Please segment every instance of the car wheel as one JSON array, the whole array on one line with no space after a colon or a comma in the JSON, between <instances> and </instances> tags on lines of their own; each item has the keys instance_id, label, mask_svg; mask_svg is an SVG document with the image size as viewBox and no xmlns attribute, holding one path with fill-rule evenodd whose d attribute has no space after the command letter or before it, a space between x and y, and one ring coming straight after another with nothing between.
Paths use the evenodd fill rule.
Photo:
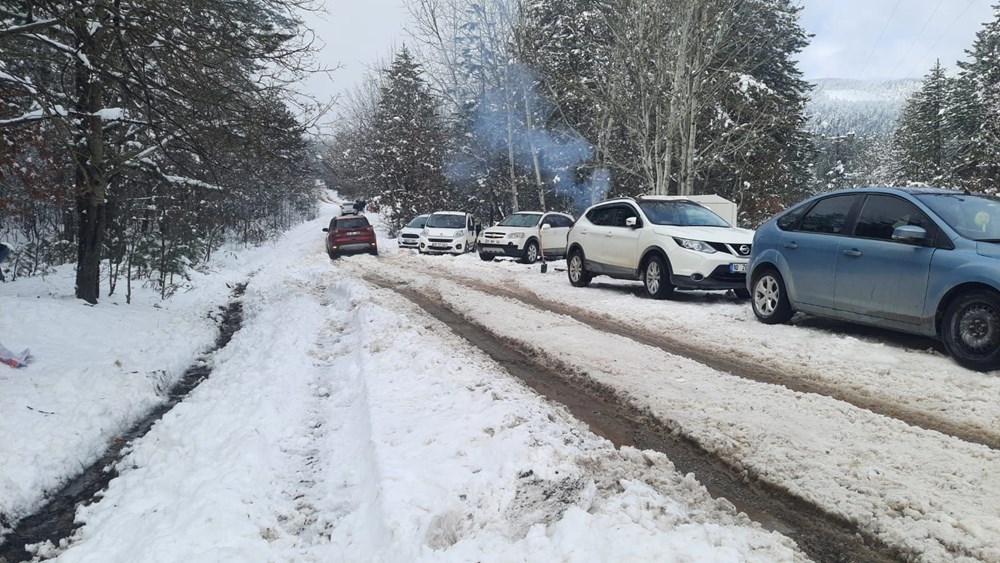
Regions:
<instances>
[{"instance_id":1,"label":"car wheel","mask_svg":"<svg viewBox=\"0 0 1000 563\"><path fill-rule=\"evenodd\" d=\"M781 276L774 268L766 268L755 273L752 282L751 304L754 313L759 320L766 324L782 324L788 322L794 314L787 297L787 293Z\"/></svg>"},{"instance_id":2,"label":"car wheel","mask_svg":"<svg viewBox=\"0 0 1000 563\"><path fill-rule=\"evenodd\" d=\"M489 262L494 260L495 256L492 254L488 254L480 252L479 251L479 256L481 260Z\"/></svg>"},{"instance_id":3,"label":"car wheel","mask_svg":"<svg viewBox=\"0 0 1000 563\"><path fill-rule=\"evenodd\" d=\"M579 250L574 250L569 255L567 271L570 283L576 287L586 287L591 281L594 276L585 269L585 263L583 253Z\"/></svg>"},{"instance_id":4,"label":"car wheel","mask_svg":"<svg viewBox=\"0 0 1000 563\"><path fill-rule=\"evenodd\" d=\"M963 294L951 302L945 310L941 331L941 337L948 351L955 361L964 367L979 371L987 371L1000 368L1000 296L995 292L987 290L975 290Z\"/></svg>"},{"instance_id":5,"label":"car wheel","mask_svg":"<svg viewBox=\"0 0 1000 563\"><path fill-rule=\"evenodd\" d=\"M534 241L529 241L524 248L521 260L522 263L533 264L537 261L539 254L538 244Z\"/></svg>"},{"instance_id":6,"label":"car wheel","mask_svg":"<svg viewBox=\"0 0 1000 563\"><path fill-rule=\"evenodd\" d=\"M673 293L674 287L671 283L669 269L664 259L656 255L652 255L648 260L643 271L643 281L646 294L653 299L668 299Z\"/></svg>"}]
</instances>

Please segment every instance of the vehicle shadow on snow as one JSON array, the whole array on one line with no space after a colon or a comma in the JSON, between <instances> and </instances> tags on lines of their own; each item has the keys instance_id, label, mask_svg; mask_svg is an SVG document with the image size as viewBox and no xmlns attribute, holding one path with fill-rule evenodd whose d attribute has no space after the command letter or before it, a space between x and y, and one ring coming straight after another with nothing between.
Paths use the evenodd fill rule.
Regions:
<instances>
[{"instance_id":1,"label":"vehicle shadow on snow","mask_svg":"<svg viewBox=\"0 0 1000 563\"><path fill-rule=\"evenodd\" d=\"M922 336L903 333L881 328L863 325L801 313L797 313L790 322L793 326L816 330L835 336L847 336L874 343L916 351L932 350L943 355L947 355L942 343L935 339ZM744 305L750 312L750 300L737 297L730 292L674 291L668 302L700 304L719 304ZM594 281L588 287L598 290L633 296L642 299L648 299L641 284L625 282L602 282Z\"/></svg>"}]
</instances>

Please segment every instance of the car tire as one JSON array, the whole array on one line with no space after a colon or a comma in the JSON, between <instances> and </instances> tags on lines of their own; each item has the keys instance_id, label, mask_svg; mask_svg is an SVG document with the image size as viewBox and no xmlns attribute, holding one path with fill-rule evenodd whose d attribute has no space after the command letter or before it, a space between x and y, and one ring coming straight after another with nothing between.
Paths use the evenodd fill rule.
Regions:
<instances>
[{"instance_id":1,"label":"car tire","mask_svg":"<svg viewBox=\"0 0 1000 563\"><path fill-rule=\"evenodd\" d=\"M575 249L569 253L567 268L568 277L571 284L575 287L586 287L591 282L593 275L586 270L584 256L581 250Z\"/></svg>"},{"instance_id":2,"label":"car tire","mask_svg":"<svg viewBox=\"0 0 1000 563\"><path fill-rule=\"evenodd\" d=\"M1000 368L1000 294L990 290L973 290L962 294L950 302L943 315L941 329L941 339L949 353L956 362L966 368L978 371L988 371Z\"/></svg>"},{"instance_id":3,"label":"car tire","mask_svg":"<svg viewBox=\"0 0 1000 563\"><path fill-rule=\"evenodd\" d=\"M673 295L674 287L670 281L670 271L666 261L660 256L652 254L646 262L643 268L642 279L646 295L657 300L667 299Z\"/></svg>"},{"instance_id":4,"label":"car tire","mask_svg":"<svg viewBox=\"0 0 1000 563\"><path fill-rule=\"evenodd\" d=\"M750 297L753 311L758 320L766 324L783 324L788 322L794 313L788 300L786 288L780 273L773 268L764 268L754 273L751 285L752 289Z\"/></svg>"},{"instance_id":5,"label":"car tire","mask_svg":"<svg viewBox=\"0 0 1000 563\"><path fill-rule=\"evenodd\" d=\"M538 260L539 254L539 248L537 242L530 240L525 245L520 262L527 264L533 264Z\"/></svg>"},{"instance_id":6,"label":"car tire","mask_svg":"<svg viewBox=\"0 0 1000 563\"><path fill-rule=\"evenodd\" d=\"M491 254L487 254L480 252L478 254L480 259L484 261L489 262L494 261L495 257L495 255Z\"/></svg>"}]
</instances>

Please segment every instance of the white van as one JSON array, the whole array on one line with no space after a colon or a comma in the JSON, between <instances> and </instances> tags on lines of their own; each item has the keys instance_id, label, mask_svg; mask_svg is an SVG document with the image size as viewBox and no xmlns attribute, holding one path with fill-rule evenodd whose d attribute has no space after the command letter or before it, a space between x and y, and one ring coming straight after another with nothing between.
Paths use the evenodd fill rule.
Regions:
<instances>
[{"instance_id":1,"label":"white van","mask_svg":"<svg viewBox=\"0 0 1000 563\"><path fill-rule=\"evenodd\" d=\"M471 213L452 211L440 211L431 214L427 219L419 239L418 252L422 254L426 253L437 254L461 254L475 250L479 224Z\"/></svg>"}]
</instances>

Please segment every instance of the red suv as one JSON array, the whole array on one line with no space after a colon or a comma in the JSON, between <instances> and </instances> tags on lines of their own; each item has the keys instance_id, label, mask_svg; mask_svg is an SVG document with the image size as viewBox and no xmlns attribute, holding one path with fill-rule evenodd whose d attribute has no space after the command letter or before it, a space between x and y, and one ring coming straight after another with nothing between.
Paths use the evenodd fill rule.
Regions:
<instances>
[{"instance_id":1,"label":"red suv","mask_svg":"<svg viewBox=\"0 0 1000 563\"><path fill-rule=\"evenodd\" d=\"M375 233L367 218L361 215L349 215L332 218L328 228L322 230L328 233L326 240L326 250L331 259L343 253L364 252L374 255L378 255L377 243Z\"/></svg>"}]
</instances>

